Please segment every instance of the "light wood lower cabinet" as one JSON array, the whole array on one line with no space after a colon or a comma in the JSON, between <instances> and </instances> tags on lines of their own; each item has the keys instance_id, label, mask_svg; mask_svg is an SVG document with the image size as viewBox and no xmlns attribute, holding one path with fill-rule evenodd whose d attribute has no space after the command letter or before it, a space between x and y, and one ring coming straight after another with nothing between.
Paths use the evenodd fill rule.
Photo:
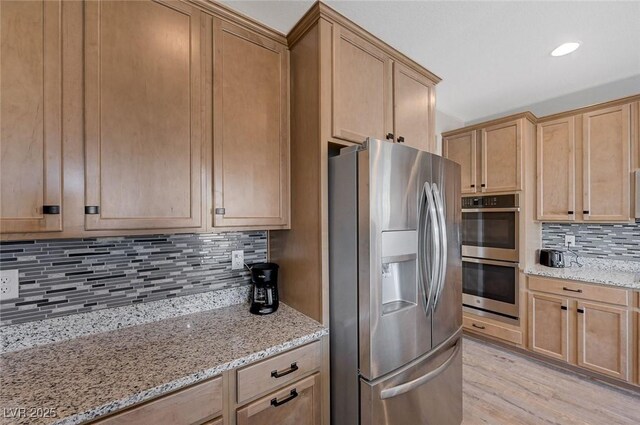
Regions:
<instances>
[{"instance_id":1,"label":"light wood lower cabinet","mask_svg":"<svg viewBox=\"0 0 640 425\"><path fill-rule=\"evenodd\" d=\"M237 370L237 402L241 404L256 397L296 380L320 369L321 365L321 343L318 341L287 352L241 369Z\"/></svg>"},{"instance_id":2,"label":"light wood lower cabinet","mask_svg":"<svg viewBox=\"0 0 640 425\"><path fill-rule=\"evenodd\" d=\"M157 398L92 422L101 425L263 425L321 425L323 414L321 408L328 395L323 389L329 386L322 381L327 377L322 365L322 356L328 354L322 347L322 341L315 341L249 365L240 369L226 371L222 375Z\"/></svg>"},{"instance_id":3,"label":"light wood lower cabinet","mask_svg":"<svg viewBox=\"0 0 640 425\"><path fill-rule=\"evenodd\" d=\"M0 125L0 228L3 233L34 232L62 231L62 123L61 119L62 99L62 84L61 1L1 1L0 6Z\"/></svg>"},{"instance_id":4,"label":"light wood lower cabinet","mask_svg":"<svg viewBox=\"0 0 640 425\"><path fill-rule=\"evenodd\" d=\"M236 418L238 425L319 425L321 421L320 402L320 374L315 374L288 386L237 410Z\"/></svg>"},{"instance_id":5,"label":"light wood lower cabinet","mask_svg":"<svg viewBox=\"0 0 640 425\"><path fill-rule=\"evenodd\" d=\"M629 347L627 339L629 334L628 311L620 308L601 305L593 303L577 302L577 364L582 367L620 379L624 380L628 378L628 364L627 360Z\"/></svg>"},{"instance_id":6,"label":"light wood lower cabinet","mask_svg":"<svg viewBox=\"0 0 640 425\"><path fill-rule=\"evenodd\" d=\"M165 396L98 421L95 424L102 425L181 425L199 424L206 420L215 418L221 414L223 409L223 392L222 377L217 377ZM216 423L217 419L211 423Z\"/></svg>"},{"instance_id":7,"label":"light wood lower cabinet","mask_svg":"<svg viewBox=\"0 0 640 425\"><path fill-rule=\"evenodd\" d=\"M463 326L465 330L475 333L487 336L518 345L523 345L523 336L521 331L518 326L514 326L499 322L495 320L489 319L464 312L463 317Z\"/></svg>"},{"instance_id":8,"label":"light wood lower cabinet","mask_svg":"<svg viewBox=\"0 0 640 425\"><path fill-rule=\"evenodd\" d=\"M529 347L532 351L546 355L564 361L569 361L569 352L568 299L559 297L536 294L530 294L528 309L530 330L529 331Z\"/></svg>"},{"instance_id":9,"label":"light wood lower cabinet","mask_svg":"<svg viewBox=\"0 0 640 425\"><path fill-rule=\"evenodd\" d=\"M633 330L630 320L631 308L627 306L631 293L627 290L564 280L529 277L529 292L528 297L529 349L534 352L621 380L633 382L633 378L629 373L631 367L630 357L632 352ZM574 293L571 297L553 294L566 288ZM626 296L622 298L618 292L624 292Z\"/></svg>"}]
</instances>

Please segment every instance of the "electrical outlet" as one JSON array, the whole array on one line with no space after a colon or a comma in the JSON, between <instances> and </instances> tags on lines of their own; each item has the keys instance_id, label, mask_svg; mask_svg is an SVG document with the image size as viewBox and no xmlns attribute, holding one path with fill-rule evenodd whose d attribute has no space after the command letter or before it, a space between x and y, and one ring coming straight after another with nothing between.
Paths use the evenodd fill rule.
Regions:
<instances>
[{"instance_id":1,"label":"electrical outlet","mask_svg":"<svg viewBox=\"0 0 640 425\"><path fill-rule=\"evenodd\" d=\"M19 281L18 270L0 270L0 299L5 300L19 298Z\"/></svg>"},{"instance_id":2,"label":"electrical outlet","mask_svg":"<svg viewBox=\"0 0 640 425\"><path fill-rule=\"evenodd\" d=\"M244 251L242 250L235 250L237 251L232 251L232 269L235 270L240 270L244 268Z\"/></svg>"},{"instance_id":3,"label":"electrical outlet","mask_svg":"<svg viewBox=\"0 0 640 425\"><path fill-rule=\"evenodd\" d=\"M565 247L575 247L575 235L565 235Z\"/></svg>"}]
</instances>

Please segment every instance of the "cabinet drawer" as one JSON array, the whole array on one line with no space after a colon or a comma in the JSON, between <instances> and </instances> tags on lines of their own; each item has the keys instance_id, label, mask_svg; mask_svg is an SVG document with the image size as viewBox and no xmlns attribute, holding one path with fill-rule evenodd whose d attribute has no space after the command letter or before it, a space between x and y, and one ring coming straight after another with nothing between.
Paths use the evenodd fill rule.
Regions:
<instances>
[{"instance_id":1,"label":"cabinet drawer","mask_svg":"<svg viewBox=\"0 0 640 425\"><path fill-rule=\"evenodd\" d=\"M319 368L321 363L321 343L317 341L312 343L270 358L259 363L237 370L237 395L238 403L242 403L254 397L296 380L302 376Z\"/></svg>"},{"instance_id":2,"label":"cabinet drawer","mask_svg":"<svg viewBox=\"0 0 640 425\"><path fill-rule=\"evenodd\" d=\"M489 336L516 344L522 344L522 333L519 329L511 328L507 325L501 325L466 315L463 316L463 327L468 330L477 333Z\"/></svg>"},{"instance_id":3,"label":"cabinet drawer","mask_svg":"<svg viewBox=\"0 0 640 425\"><path fill-rule=\"evenodd\" d=\"M320 425L320 379L319 374L315 374L292 384L280 390L270 394L236 411L237 425L265 425L284 424L307 425Z\"/></svg>"},{"instance_id":4,"label":"cabinet drawer","mask_svg":"<svg viewBox=\"0 0 640 425\"><path fill-rule=\"evenodd\" d=\"M629 290L603 286L586 284L574 281L545 278L529 276L528 281L530 290L556 294L569 297L613 304L625 306L629 305Z\"/></svg>"},{"instance_id":5,"label":"cabinet drawer","mask_svg":"<svg viewBox=\"0 0 640 425\"><path fill-rule=\"evenodd\" d=\"M198 384L125 411L96 422L97 425L168 425L200 423L205 420L219 416L222 412L222 378L218 377L208 381ZM217 423L214 419L213 424Z\"/></svg>"}]
</instances>

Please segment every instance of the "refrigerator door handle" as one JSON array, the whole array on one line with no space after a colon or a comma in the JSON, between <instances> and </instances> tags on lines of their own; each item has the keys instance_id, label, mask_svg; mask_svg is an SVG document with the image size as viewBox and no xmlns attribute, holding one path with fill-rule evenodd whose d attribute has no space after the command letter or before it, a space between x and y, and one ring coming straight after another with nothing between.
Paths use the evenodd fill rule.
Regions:
<instances>
[{"instance_id":1,"label":"refrigerator door handle","mask_svg":"<svg viewBox=\"0 0 640 425\"><path fill-rule=\"evenodd\" d=\"M455 348L451 355L442 364L432 371L420 377L413 380L381 391L380 398L384 400L390 398L406 393L413 390L418 387L423 385L435 378L447 369L456 357L461 348L461 343L462 339L460 338L456 343Z\"/></svg>"},{"instance_id":2,"label":"refrigerator door handle","mask_svg":"<svg viewBox=\"0 0 640 425\"><path fill-rule=\"evenodd\" d=\"M428 312L430 295L428 295L429 292L426 287L425 254L425 235L427 220L428 219L424 207L427 202L426 188L423 187L420 195L418 213L418 248L417 257L419 282L422 290L425 311Z\"/></svg>"},{"instance_id":3,"label":"refrigerator door handle","mask_svg":"<svg viewBox=\"0 0 640 425\"><path fill-rule=\"evenodd\" d=\"M438 188L437 184L433 183L432 191L436 206L440 231L440 243L441 245L439 261L439 279L434 298L434 309L437 308L438 303L444 287L446 276L446 267L448 259L447 256L447 235L446 222L444 210L444 204L441 193Z\"/></svg>"},{"instance_id":4,"label":"refrigerator door handle","mask_svg":"<svg viewBox=\"0 0 640 425\"><path fill-rule=\"evenodd\" d=\"M419 231L418 245L419 255L419 274L425 298L425 311L428 316L430 313L432 297L437 283L438 269L436 262L440 255L439 250L439 228L437 224L436 210L435 208L431 186L429 182L424 182L419 212L420 216L419 224L422 223L422 227ZM427 223L431 223L432 241L428 255L426 252L426 244L428 227ZM427 270L425 270L425 264L430 253L432 266L431 275L427 276ZM427 213L423 212L423 207L426 203ZM429 279L428 288L427 287L426 279Z\"/></svg>"}]
</instances>

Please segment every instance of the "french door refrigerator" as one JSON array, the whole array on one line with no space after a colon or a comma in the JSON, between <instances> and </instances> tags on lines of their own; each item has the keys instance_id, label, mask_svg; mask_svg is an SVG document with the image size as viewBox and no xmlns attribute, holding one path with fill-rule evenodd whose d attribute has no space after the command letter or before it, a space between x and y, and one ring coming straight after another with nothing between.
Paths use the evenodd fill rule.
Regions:
<instances>
[{"instance_id":1,"label":"french door refrigerator","mask_svg":"<svg viewBox=\"0 0 640 425\"><path fill-rule=\"evenodd\" d=\"M342 149L339 155L329 159L329 217L331 420L332 425L418 425L459 425L462 420L462 308L460 224L461 220L460 166L438 156L399 144L369 139L364 145Z\"/></svg>"}]
</instances>

